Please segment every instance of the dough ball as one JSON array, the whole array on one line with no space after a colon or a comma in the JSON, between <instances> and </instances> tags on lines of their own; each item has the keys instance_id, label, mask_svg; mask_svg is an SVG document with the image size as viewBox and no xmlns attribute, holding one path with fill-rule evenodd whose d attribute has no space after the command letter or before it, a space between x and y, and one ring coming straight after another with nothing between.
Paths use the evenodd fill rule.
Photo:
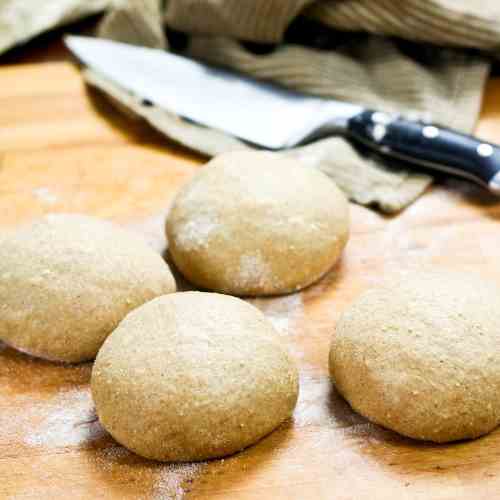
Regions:
<instances>
[{"instance_id":1,"label":"dough ball","mask_svg":"<svg viewBox=\"0 0 500 500\"><path fill-rule=\"evenodd\" d=\"M347 241L349 224L348 204L343 194L327 176L316 169L304 167L295 160L282 158L271 153L257 152L236 152L222 155L208 163L180 192L176 198L167 221L167 233L171 255L176 265L188 280L203 288L236 295L270 295L288 293L305 287L319 279L336 263Z\"/></svg>"},{"instance_id":2,"label":"dough ball","mask_svg":"<svg viewBox=\"0 0 500 500\"><path fill-rule=\"evenodd\" d=\"M296 367L277 339L275 330L260 311L240 299L212 293L184 292L158 298L130 313L107 339L97 357L92 374L92 392L99 418L106 430L121 444L144 457L164 461L192 461L224 456L238 451L254 443L269 433L292 414L298 395L298 377Z\"/></svg>"},{"instance_id":3,"label":"dough ball","mask_svg":"<svg viewBox=\"0 0 500 500\"><path fill-rule=\"evenodd\" d=\"M330 353L330 371L337 388L354 409L372 421L406 436L422 440L445 442L481 436L496 427L500 421L500 290L496 285L471 274L436 271L427 271L420 273L412 273L363 295L342 317L337 325Z\"/></svg>"},{"instance_id":4,"label":"dough ball","mask_svg":"<svg viewBox=\"0 0 500 500\"><path fill-rule=\"evenodd\" d=\"M167 265L161 257L139 238L105 221L81 215L50 215L3 236L0 248L0 340L24 352L47 359L68 362L77 362L93 359L105 339L129 311L157 296L175 291L175 282Z\"/></svg>"}]
</instances>

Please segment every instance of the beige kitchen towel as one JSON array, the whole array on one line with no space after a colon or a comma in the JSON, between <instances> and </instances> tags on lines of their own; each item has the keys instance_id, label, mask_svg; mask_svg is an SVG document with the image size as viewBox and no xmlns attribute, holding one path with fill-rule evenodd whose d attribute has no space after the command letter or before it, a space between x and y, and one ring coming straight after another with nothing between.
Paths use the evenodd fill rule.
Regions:
<instances>
[{"instance_id":1,"label":"beige kitchen towel","mask_svg":"<svg viewBox=\"0 0 500 500\"><path fill-rule=\"evenodd\" d=\"M438 45L476 48L500 52L500 2L496 0L251 0L168 0L165 15L166 23L176 29L196 34L221 35L259 42L281 42L288 26L297 15L301 14L342 31L362 32L399 37Z\"/></svg>"},{"instance_id":2,"label":"beige kitchen towel","mask_svg":"<svg viewBox=\"0 0 500 500\"><path fill-rule=\"evenodd\" d=\"M470 132L476 123L485 81L489 72L491 57L500 55L500 1L487 0L334 0L115 0L100 25L98 36L151 47L163 48L169 46L163 30L164 25L189 34L186 55L235 69L261 79L270 80L311 94L348 100L384 110L430 116L438 123ZM310 166L320 168L333 178L353 201L373 205L392 214L402 209L424 192L433 179L429 175L415 172L406 165L384 162L357 151L341 138L328 138L288 152ZM143 103L118 85L92 72L87 72L88 82L102 90L123 108L143 118L166 135L184 145L210 156L220 152L249 146L232 137L185 121L169 113ZM53 0L43 4L80 4L81 9L94 5L95 11L103 7L104 1ZM33 2L17 0L0 0L0 27L5 21L1 8L2 4L31 4L30 16L39 16ZM269 49L255 46L248 42L277 44ZM9 25L23 25L10 19Z\"/></svg>"},{"instance_id":3,"label":"beige kitchen towel","mask_svg":"<svg viewBox=\"0 0 500 500\"><path fill-rule=\"evenodd\" d=\"M59 26L67 24L103 10L111 4L110 0L0 0L0 54L18 44L26 41L41 33Z\"/></svg>"},{"instance_id":4,"label":"beige kitchen towel","mask_svg":"<svg viewBox=\"0 0 500 500\"><path fill-rule=\"evenodd\" d=\"M108 14L103 19L98 28L97 36L106 38L110 38L116 41L155 48L167 48L167 40L164 32L162 2L161 0L143 0L139 1L119 0L114 0L113 7Z\"/></svg>"},{"instance_id":5,"label":"beige kitchen towel","mask_svg":"<svg viewBox=\"0 0 500 500\"><path fill-rule=\"evenodd\" d=\"M173 0L169 0L166 5L165 20L170 27L182 31L195 34L206 34L230 37L261 42L280 42L287 27L294 18L301 14L307 5L312 4L312 0Z\"/></svg>"},{"instance_id":6,"label":"beige kitchen towel","mask_svg":"<svg viewBox=\"0 0 500 500\"><path fill-rule=\"evenodd\" d=\"M400 37L416 41L444 46L466 47L490 51L496 55L500 55L500 2L495 0L331 0L324 0L313 3L306 14L332 27L355 32L362 31L378 34Z\"/></svg>"},{"instance_id":7,"label":"beige kitchen towel","mask_svg":"<svg viewBox=\"0 0 500 500\"><path fill-rule=\"evenodd\" d=\"M410 113L433 118L436 122L467 132L472 131L478 116L484 84L488 74L490 64L485 57L462 48L419 46L385 37L369 35L340 36L337 44L332 31L334 47L316 48L284 41L285 30L299 14L342 30L341 21L331 15L338 7L344 14L348 5L354 10L349 19L359 11L360 20L373 17L387 21L389 8L394 18L400 14L397 2L372 2L368 8L361 1L259 0L244 2L237 0L168 0L164 17L167 26L191 34L186 55L243 72L257 78L273 81L310 94L357 102L377 109ZM325 171L355 202L376 206L386 213L395 213L409 204L425 191L432 179L428 174L418 173L405 166L389 164L359 152L342 138L330 138L284 153L295 156L305 163ZM153 106L143 106L140 100L98 75L87 73L88 81L146 120L159 130L184 145L211 156L221 152L249 146L227 135L189 123ZM397 34L410 40L422 40L422 35L411 30L411 20L406 20L395 33L394 23L379 22L380 34L385 26L388 34ZM236 39L265 43L280 43L273 51L259 55L249 50ZM109 20L118 15L110 11L101 27L99 35L120 40L128 38L122 30L108 30ZM425 42L442 41L447 28L438 24L427 28ZM464 14L458 21L464 34L462 47L471 47L470 37L465 35L465 25L476 26L477 22ZM500 31L496 36L492 26L489 46L483 37L476 35L478 48L494 49L494 40L500 40ZM128 0L127 4L135 19L139 15L138 2ZM346 22L345 29L377 32L365 25L355 26ZM450 8L441 0L441 13ZM426 11L425 2L420 2L422 12ZM453 34L461 31L454 25ZM412 12L417 20L421 15ZM489 22L482 18L485 27Z\"/></svg>"}]
</instances>

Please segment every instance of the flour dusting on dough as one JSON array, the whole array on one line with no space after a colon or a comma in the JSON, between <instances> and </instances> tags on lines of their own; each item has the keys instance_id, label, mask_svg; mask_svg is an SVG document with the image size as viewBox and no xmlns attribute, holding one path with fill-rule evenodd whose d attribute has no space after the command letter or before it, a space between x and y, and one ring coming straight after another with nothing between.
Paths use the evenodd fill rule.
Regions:
<instances>
[{"instance_id":1,"label":"flour dusting on dough","mask_svg":"<svg viewBox=\"0 0 500 500\"><path fill-rule=\"evenodd\" d=\"M238 286L248 288L279 287L279 281L274 274L270 265L263 257L260 251L258 250L252 254L243 254L240 258L238 273L236 278Z\"/></svg>"},{"instance_id":2,"label":"flour dusting on dough","mask_svg":"<svg viewBox=\"0 0 500 500\"><path fill-rule=\"evenodd\" d=\"M214 231L220 227L220 224L210 216L205 214L201 214L181 225L175 235L178 245L182 247L185 251L194 250L207 246L209 238Z\"/></svg>"}]
</instances>

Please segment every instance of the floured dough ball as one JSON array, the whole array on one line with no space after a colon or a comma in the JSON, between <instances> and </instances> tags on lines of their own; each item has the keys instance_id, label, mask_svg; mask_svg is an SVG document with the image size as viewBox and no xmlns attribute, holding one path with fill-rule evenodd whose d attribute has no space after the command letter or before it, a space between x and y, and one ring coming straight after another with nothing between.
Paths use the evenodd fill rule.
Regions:
<instances>
[{"instance_id":1,"label":"floured dough ball","mask_svg":"<svg viewBox=\"0 0 500 500\"><path fill-rule=\"evenodd\" d=\"M437 442L445 442L481 436L496 427L500 421L500 290L496 285L471 274L436 271L426 271L421 273L411 273L391 283L366 293L346 311L337 325L330 352L330 371L337 388L355 410L375 422L409 437Z\"/></svg>"},{"instance_id":2,"label":"floured dough ball","mask_svg":"<svg viewBox=\"0 0 500 500\"><path fill-rule=\"evenodd\" d=\"M121 444L144 457L164 461L195 461L228 455L247 447L269 433L292 414L298 394L298 377L295 365L278 340L275 330L260 311L240 299L212 293L184 292L158 298L131 312L108 338L99 352L92 373L92 392L99 418L105 429Z\"/></svg>"},{"instance_id":3,"label":"floured dough ball","mask_svg":"<svg viewBox=\"0 0 500 500\"><path fill-rule=\"evenodd\" d=\"M235 152L222 155L208 163L180 192L174 202L166 226L170 252L174 262L189 281L203 288L236 295L270 295L286 293L301 289L316 281L330 269L338 259L348 239L349 223L348 204L343 194L327 176L316 169L304 167L295 160L281 158L271 153L257 152Z\"/></svg>"},{"instance_id":4,"label":"floured dough ball","mask_svg":"<svg viewBox=\"0 0 500 500\"><path fill-rule=\"evenodd\" d=\"M105 339L129 311L158 296L175 291L175 281L163 258L151 249L139 238L107 222L86 215L50 215L3 236L0 246L0 340L24 352L47 359L68 362L77 362L93 359Z\"/></svg>"}]
</instances>

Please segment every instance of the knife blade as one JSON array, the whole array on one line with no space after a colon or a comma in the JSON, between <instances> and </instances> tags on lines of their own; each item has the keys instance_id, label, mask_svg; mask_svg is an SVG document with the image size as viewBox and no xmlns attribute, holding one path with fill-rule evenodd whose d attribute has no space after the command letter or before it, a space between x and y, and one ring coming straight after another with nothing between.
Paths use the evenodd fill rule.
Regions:
<instances>
[{"instance_id":1,"label":"knife blade","mask_svg":"<svg viewBox=\"0 0 500 500\"><path fill-rule=\"evenodd\" d=\"M351 141L368 147L380 155L405 161L413 165L461 176L486 187L495 194L500 195L500 146L433 124L410 120L396 114L366 109L359 105L302 94L267 82L258 81L228 70L218 68L169 52L100 39L78 36L66 36L65 44L81 62L141 98L150 101L159 107L201 124L230 134L261 147L274 150L287 149L316 139L333 135L343 135Z\"/></svg>"}]
</instances>

